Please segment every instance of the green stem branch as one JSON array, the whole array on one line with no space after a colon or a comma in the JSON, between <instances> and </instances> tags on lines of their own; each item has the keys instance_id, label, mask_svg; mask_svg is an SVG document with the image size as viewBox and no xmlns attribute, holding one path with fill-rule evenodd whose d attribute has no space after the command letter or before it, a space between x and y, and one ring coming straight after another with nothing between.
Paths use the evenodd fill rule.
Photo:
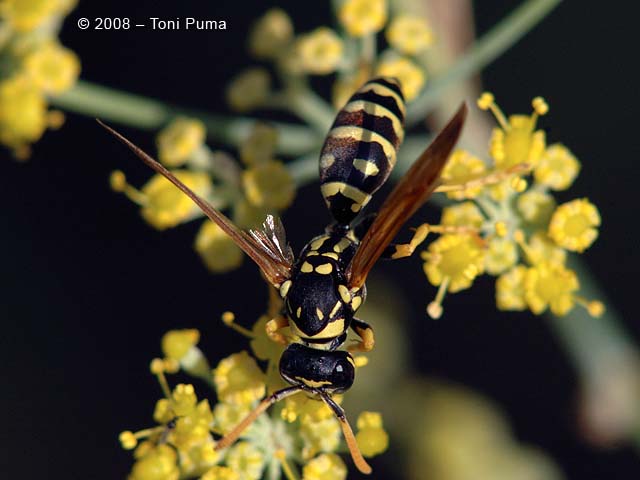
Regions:
<instances>
[{"instance_id":1,"label":"green stem branch","mask_svg":"<svg viewBox=\"0 0 640 480\"><path fill-rule=\"evenodd\" d=\"M411 104L407 113L407 125L412 126L420 123L439 102L443 92L449 88L479 72L514 44L537 24L561 2L561 0L527 0L502 20L474 44L472 48L457 61L446 73L432 80L429 87Z\"/></svg>"}]
</instances>

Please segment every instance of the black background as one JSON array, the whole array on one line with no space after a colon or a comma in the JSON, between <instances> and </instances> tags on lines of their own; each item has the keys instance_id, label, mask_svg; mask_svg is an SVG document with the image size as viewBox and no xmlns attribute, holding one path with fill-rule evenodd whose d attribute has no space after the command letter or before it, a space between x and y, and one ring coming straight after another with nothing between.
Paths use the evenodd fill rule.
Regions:
<instances>
[{"instance_id":1,"label":"black background","mask_svg":"<svg viewBox=\"0 0 640 480\"><path fill-rule=\"evenodd\" d=\"M265 292L252 264L226 276L209 276L191 248L196 224L158 234L142 222L134 206L108 189L108 173L115 168L125 169L134 183L140 184L149 174L89 118L70 114L63 130L45 135L28 163L15 163L5 151L0 162L0 255L2 268L0 293L2 393L0 397L0 472L26 478L124 478L132 458L117 445L118 431L149 425L158 387L146 368L151 357L159 354L159 338L168 328L196 326L204 332L203 348L214 360L246 346L243 340L218 324L219 313L230 308L242 319L254 319L264 307ZM607 286L610 299L624 315L636 339L640 332L636 318L638 149L636 45L634 16L602 2L568 1L484 73L485 86L496 93L506 112L528 111L531 97L543 94L553 108L544 122L550 140L565 142L583 162L584 171L567 197L588 196L601 210L603 221L600 240L583 256ZM427 289L416 260L402 265L385 265L378 270L403 283L416 302L409 328L414 342L413 356L421 371L461 382L488 395L507 411L518 439L545 449L571 479L637 479L640 471L636 454L630 447L600 452L579 440L572 416L577 376L541 317L495 312L492 280L480 279L472 290L448 299L446 318L439 322L427 321L422 310L433 289ZM224 111L222 91L233 74L248 65L244 39L252 20L267 8L264 1L168 2L115 0L108 2L83 2L67 21L61 39L81 57L85 79L182 105L216 112ZM133 20L192 16L227 20L227 31L81 31L75 26L78 18L130 16ZM284 220L295 249L323 228L328 219L315 184L301 190ZM329 2L275 2L291 13L299 32L329 21ZM478 29L482 33L519 3L516 1L477 2ZM153 152L152 134L123 128L142 147ZM407 285L406 278L416 278L415 285Z\"/></svg>"}]
</instances>

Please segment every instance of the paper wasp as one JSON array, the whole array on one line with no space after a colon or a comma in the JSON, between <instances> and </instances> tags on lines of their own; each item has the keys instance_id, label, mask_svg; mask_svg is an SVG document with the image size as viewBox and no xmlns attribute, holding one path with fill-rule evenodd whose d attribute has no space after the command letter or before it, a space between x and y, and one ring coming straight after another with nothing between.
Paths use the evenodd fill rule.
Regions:
<instances>
[{"instance_id":1,"label":"paper wasp","mask_svg":"<svg viewBox=\"0 0 640 480\"><path fill-rule=\"evenodd\" d=\"M399 182L375 216L368 216L358 223L353 222L371 197L386 181L395 163L397 150L402 140L405 107L399 83L394 78L376 78L368 82L355 93L338 115L326 138L320 157L320 174L322 195L335 221L325 229L325 233L311 240L296 259L286 240L283 226L277 218L269 215L260 230L241 231L228 218L190 190L163 166L110 127L102 125L127 146L150 167L165 177L188 196L257 264L268 281L278 290L284 302L283 312L267 323L267 334L275 341L288 345L281 357L279 369L282 377L291 385L268 396L232 431L217 442L216 449L226 448L260 415L279 400L303 391L325 402L337 416L355 465L362 473L371 473L371 468L362 456L343 410L332 398L332 394L344 392L352 386L355 374L354 359L348 351L338 350L345 342L349 327L362 339L348 350L369 351L374 347L373 331L367 323L354 317L366 296L365 281L372 267L381 256L396 258L409 256L426 235L426 230L418 229L409 244L391 245L392 241L403 225L430 196L439 183L439 176L462 130L467 111L464 104ZM290 343L279 330L290 326L295 339Z\"/></svg>"}]
</instances>

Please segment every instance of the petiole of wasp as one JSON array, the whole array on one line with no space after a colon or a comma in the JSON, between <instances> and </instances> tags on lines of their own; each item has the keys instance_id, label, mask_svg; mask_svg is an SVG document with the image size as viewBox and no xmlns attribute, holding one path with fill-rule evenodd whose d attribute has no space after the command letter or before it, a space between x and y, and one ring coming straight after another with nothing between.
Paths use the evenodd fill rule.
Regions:
<instances>
[{"instance_id":1,"label":"petiole of wasp","mask_svg":"<svg viewBox=\"0 0 640 480\"><path fill-rule=\"evenodd\" d=\"M282 312L267 323L266 334L275 341L287 345L279 362L280 374L290 386L275 392L261 401L257 408L216 444L216 450L225 448L234 442L253 421L273 404L291 395L304 392L326 403L338 419L355 465L363 473L371 473L371 468L363 458L342 408L332 399L332 395L348 390L354 382L355 364L350 352L341 349L351 328L361 340L349 351L370 351L375 343L372 327L354 316L366 298L365 280L379 257L398 258L410 256L430 231L426 225L419 227L408 244L395 245L391 243L404 224L427 200L439 184L440 174L461 132L468 109L463 105L398 183L375 216L357 218L372 196L387 180L396 162L397 151L404 136L405 105L399 82L391 77L371 79L357 91L338 114L327 136L320 155L321 192L334 221L323 234L310 240L296 258L286 240L284 229L279 219L268 215L261 230L241 231L225 216L189 189L163 166L110 127L100 123L154 170L164 176L193 200L259 267L266 278L279 292L284 304ZM289 326L294 338L288 339L279 330Z\"/></svg>"}]
</instances>

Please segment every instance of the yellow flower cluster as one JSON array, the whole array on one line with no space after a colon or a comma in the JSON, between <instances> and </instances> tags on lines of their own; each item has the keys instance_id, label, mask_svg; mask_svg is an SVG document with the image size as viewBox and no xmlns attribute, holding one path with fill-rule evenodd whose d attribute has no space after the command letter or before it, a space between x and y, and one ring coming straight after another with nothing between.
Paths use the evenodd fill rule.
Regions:
<instances>
[{"instance_id":1,"label":"yellow flower cluster","mask_svg":"<svg viewBox=\"0 0 640 480\"><path fill-rule=\"evenodd\" d=\"M249 36L248 49L255 58L275 63L275 70L283 87L283 91L272 91L272 83L267 70L261 67L251 67L234 78L227 89L227 101L232 109L242 112L261 107L275 107L289 109L304 119L308 119L306 110L314 101L305 101L304 97L317 99L311 91L306 89L304 76L337 74L333 89L333 103L335 108L341 108L347 98L367 80L376 74L399 78L406 100L412 100L421 92L426 80L426 72L417 57L434 44L434 35L428 24L416 16L401 14L389 18L389 6L387 0L346 0L337 5L336 14L340 27L338 31L323 25L308 33L295 34L293 24L287 13L278 8L269 9L255 24ZM377 37L384 30L387 48L378 55L376 51Z\"/></svg>"},{"instance_id":2,"label":"yellow flower cluster","mask_svg":"<svg viewBox=\"0 0 640 480\"><path fill-rule=\"evenodd\" d=\"M259 227L269 213L275 213L289 206L296 194L292 176L282 162L274 158L277 136L274 129L264 124L257 124L240 149L240 159L244 165L244 169L230 156L222 152L212 152L205 144L205 126L197 119L178 117L159 133L157 140L159 158L185 185L219 209L230 209L232 221L242 229ZM125 175L118 170L111 174L110 184L113 190L121 192L141 207L141 215L150 225L159 230L168 229L201 217L202 213L194 203L162 176L157 173L138 190L127 183ZM194 247L207 267L214 272L224 272L239 267L243 258L242 250L214 223L207 219L202 225L195 238Z\"/></svg>"},{"instance_id":3,"label":"yellow flower cluster","mask_svg":"<svg viewBox=\"0 0 640 480\"><path fill-rule=\"evenodd\" d=\"M596 240L601 219L597 209L586 197L557 205L551 192L570 188L580 169L580 163L566 147L560 144L547 145L544 132L536 127L537 119L548 112L548 104L539 96L532 101L533 113L529 115L513 115L507 118L499 108L490 93L484 93L478 100L479 109L492 111L498 123L489 142L489 156L492 160L491 168L478 157L462 149L453 153L442 175L444 184L440 189L458 203L443 209L441 225L429 229L444 234L429 245L428 250L422 254L425 272L430 282L440 288L436 297L427 310L431 316L438 317L442 312L442 301L446 292L456 292L470 287L477 276L485 272L496 277L496 304L500 310L529 310L538 315L549 309L554 315L565 315L577 304L585 307L592 316L600 315L604 308L601 302L585 299L577 294L580 286L578 277L566 264L567 252L583 253Z\"/></svg>"},{"instance_id":4,"label":"yellow flower cluster","mask_svg":"<svg viewBox=\"0 0 640 480\"><path fill-rule=\"evenodd\" d=\"M342 435L338 420L324 402L312 399L303 394L294 395L274 407L272 412L261 415L240 437L240 441L221 451L215 451L215 436L224 435L237 426L267 393L282 388L285 382L279 377L277 366L283 347L269 340L265 332L265 320L262 316L250 330L238 325L232 313L226 311L221 318L225 324L251 339L252 355L245 350L222 359L213 370L197 345L201 334L195 329L175 330L165 333L161 342L164 357L151 361L151 372L156 376L164 394L156 403L153 416L158 425L135 432L123 431L119 438L122 448L133 451L135 461L129 479L136 480L199 478L206 480L258 480L267 472L281 472L289 480L300 478L309 480L346 479L347 464L335 453L341 449ZM384 452L388 447L389 440L378 412L363 412L357 419L357 441L364 456L371 457ZM192 383L178 384L171 390L166 376L180 370L203 381L214 390L217 401L212 409L208 400L199 398ZM270 314L281 307L280 300L273 296L269 308ZM254 358L264 360L264 369ZM298 471L298 463L302 468L302 477ZM334 400L341 402L341 396L335 396Z\"/></svg>"},{"instance_id":5,"label":"yellow flower cluster","mask_svg":"<svg viewBox=\"0 0 640 480\"><path fill-rule=\"evenodd\" d=\"M0 5L0 22L4 33L0 46L3 68L0 72L0 143L12 150L17 159L26 159L30 154L30 145L38 140L47 128L59 128L65 120L61 112L47 110L47 98L61 94L73 86L80 72L80 62L75 53L61 45L56 37L64 18L77 5L75 0L4 0Z\"/></svg>"}]
</instances>

